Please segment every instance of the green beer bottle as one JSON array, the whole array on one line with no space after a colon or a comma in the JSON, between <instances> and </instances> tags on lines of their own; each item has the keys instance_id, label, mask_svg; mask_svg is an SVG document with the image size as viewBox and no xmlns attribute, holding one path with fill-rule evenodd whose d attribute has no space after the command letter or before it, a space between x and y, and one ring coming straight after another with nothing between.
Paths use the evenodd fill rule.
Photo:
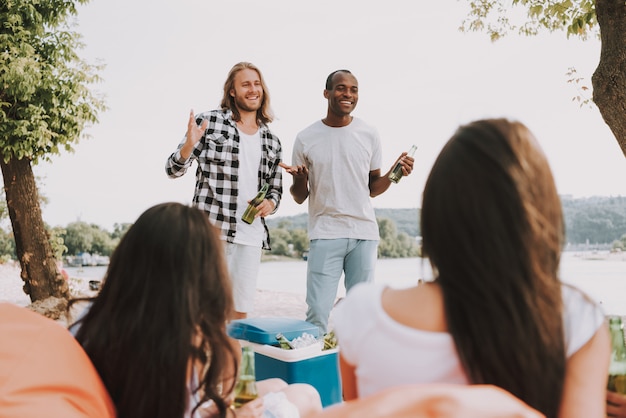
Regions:
<instances>
[{"instance_id":1,"label":"green beer bottle","mask_svg":"<svg viewBox=\"0 0 626 418\"><path fill-rule=\"evenodd\" d=\"M402 169L402 165L398 162L388 177L393 183L397 183L399 182L403 175ZM417 146L413 144L407 153L407 156L413 157L414 154L417 148Z\"/></svg>"},{"instance_id":2,"label":"green beer bottle","mask_svg":"<svg viewBox=\"0 0 626 418\"><path fill-rule=\"evenodd\" d=\"M269 184L265 183L261 189L257 194L250 202L243 215L242 216L242 220L248 224L252 224L256 215L258 211L257 207L265 198L267 192L269 188Z\"/></svg>"},{"instance_id":3,"label":"green beer bottle","mask_svg":"<svg viewBox=\"0 0 626 418\"><path fill-rule=\"evenodd\" d=\"M237 382L235 386L235 395L234 404L235 408L238 408L244 404L258 398L258 393L256 385L254 352L250 346L244 346L242 349L242 358L240 366L240 370Z\"/></svg>"},{"instance_id":4,"label":"green beer bottle","mask_svg":"<svg viewBox=\"0 0 626 418\"><path fill-rule=\"evenodd\" d=\"M277 333L279 334L276 334L276 339L279 343L280 348L289 350L294 349L294 347L290 341L281 333Z\"/></svg>"},{"instance_id":5,"label":"green beer bottle","mask_svg":"<svg viewBox=\"0 0 626 418\"><path fill-rule=\"evenodd\" d=\"M612 344L612 351L609 368L609 375L607 388L611 391L617 392L622 394L626 394L626 349L622 319L618 316L611 316L609 319L609 326Z\"/></svg>"}]
</instances>

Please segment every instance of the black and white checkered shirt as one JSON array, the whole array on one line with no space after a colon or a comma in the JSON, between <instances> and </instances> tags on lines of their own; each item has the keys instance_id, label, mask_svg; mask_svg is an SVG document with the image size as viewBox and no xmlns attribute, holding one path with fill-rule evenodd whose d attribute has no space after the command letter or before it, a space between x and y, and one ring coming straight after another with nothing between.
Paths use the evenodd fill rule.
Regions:
<instances>
[{"instance_id":1,"label":"black and white checkered shirt","mask_svg":"<svg viewBox=\"0 0 626 418\"><path fill-rule=\"evenodd\" d=\"M196 173L196 182L193 200L193 205L205 211L214 225L218 227L226 241L233 242L236 234L236 215L238 188L239 148L240 137L230 110L214 110L196 115L196 123L202 123L201 118L209 121L206 132L186 161L182 159L180 152L186 138L184 137L176 151L169 156L166 163L166 173L170 178L182 177L195 160L199 161ZM260 132L262 147L262 155L258 175L259 190L264 182L270 184L266 197L275 203L275 212L278 207L282 196L282 174L278 167L282 154L281 144L278 138L272 134L266 125L261 125ZM262 249L270 249L269 231L263 218L261 218L265 231Z\"/></svg>"}]
</instances>

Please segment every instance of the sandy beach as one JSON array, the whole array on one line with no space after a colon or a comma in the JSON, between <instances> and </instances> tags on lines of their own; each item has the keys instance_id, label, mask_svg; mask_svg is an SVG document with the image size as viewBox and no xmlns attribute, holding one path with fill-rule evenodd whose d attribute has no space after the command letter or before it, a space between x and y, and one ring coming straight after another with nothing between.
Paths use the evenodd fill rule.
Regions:
<instances>
[{"instance_id":1,"label":"sandy beach","mask_svg":"<svg viewBox=\"0 0 626 418\"><path fill-rule=\"evenodd\" d=\"M255 302L255 311L248 316L253 317L288 317L298 319L305 319L306 307L305 296L300 294L265 290L257 290ZM23 282L20 276L21 270L17 262L8 262L10 263L0 264L0 302L8 302L16 304L20 306L27 306L31 303L29 298L22 289ZM73 295L95 295L95 292L89 290L88 280L79 278L70 278L70 287Z\"/></svg>"}]
</instances>

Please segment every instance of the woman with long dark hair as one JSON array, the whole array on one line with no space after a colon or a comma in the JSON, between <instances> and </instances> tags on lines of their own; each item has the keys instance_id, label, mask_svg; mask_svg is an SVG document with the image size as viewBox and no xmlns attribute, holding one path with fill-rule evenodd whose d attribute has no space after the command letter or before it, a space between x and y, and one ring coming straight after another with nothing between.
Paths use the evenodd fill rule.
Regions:
<instances>
[{"instance_id":1,"label":"woman with long dark hair","mask_svg":"<svg viewBox=\"0 0 626 418\"><path fill-rule=\"evenodd\" d=\"M233 416L230 406L241 353L238 344L227 335L226 325L233 311L231 286L223 254L223 242L203 211L177 203L164 203L153 207L144 212L124 235L113 254L100 292L86 313L77 323L76 336L99 373L116 407L118 417L178 418L204 416ZM296 391L303 418L307 412L321 410L319 396L313 387L299 384ZM237 417L262 416L264 402L260 397L237 410ZM272 382L274 388L282 386Z\"/></svg>"},{"instance_id":2,"label":"woman with long dark hair","mask_svg":"<svg viewBox=\"0 0 626 418\"><path fill-rule=\"evenodd\" d=\"M421 214L421 228L424 255L429 258L435 279L408 289L394 289L372 284L353 289L338 306L334 315L335 330L339 339L344 394L348 399L367 395L397 384L438 382L465 384L492 384L503 388L549 417L604 417L605 388L608 370L609 340L602 309L579 290L560 281L558 271L564 236L564 224L560 201L549 165L533 135L523 124L502 119L477 121L461 127L446 144L432 167L424 190Z\"/></svg>"}]
</instances>

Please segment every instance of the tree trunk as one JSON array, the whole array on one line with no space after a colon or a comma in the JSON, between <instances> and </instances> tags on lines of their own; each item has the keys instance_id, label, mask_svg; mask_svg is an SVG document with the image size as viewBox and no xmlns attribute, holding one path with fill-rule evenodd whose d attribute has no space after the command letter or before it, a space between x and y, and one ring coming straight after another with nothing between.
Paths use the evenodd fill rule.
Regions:
<instances>
[{"instance_id":1,"label":"tree trunk","mask_svg":"<svg viewBox=\"0 0 626 418\"><path fill-rule=\"evenodd\" d=\"M622 0L596 0L596 13L600 30L601 40L601 54L599 64L592 77L593 93L593 99L598 107L603 118L615 136L621 149L626 157L626 2Z\"/></svg>"},{"instance_id":2,"label":"tree trunk","mask_svg":"<svg viewBox=\"0 0 626 418\"><path fill-rule=\"evenodd\" d=\"M24 292L29 295L32 302L45 299L51 296L65 299L69 299L69 286L58 270L49 240L49 236L45 228L42 216L34 174L29 159L25 158L19 159L12 157L7 163L0 157L0 166L3 174L7 206L15 240L17 256L21 267L21 277L24 282Z\"/></svg>"}]
</instances>

